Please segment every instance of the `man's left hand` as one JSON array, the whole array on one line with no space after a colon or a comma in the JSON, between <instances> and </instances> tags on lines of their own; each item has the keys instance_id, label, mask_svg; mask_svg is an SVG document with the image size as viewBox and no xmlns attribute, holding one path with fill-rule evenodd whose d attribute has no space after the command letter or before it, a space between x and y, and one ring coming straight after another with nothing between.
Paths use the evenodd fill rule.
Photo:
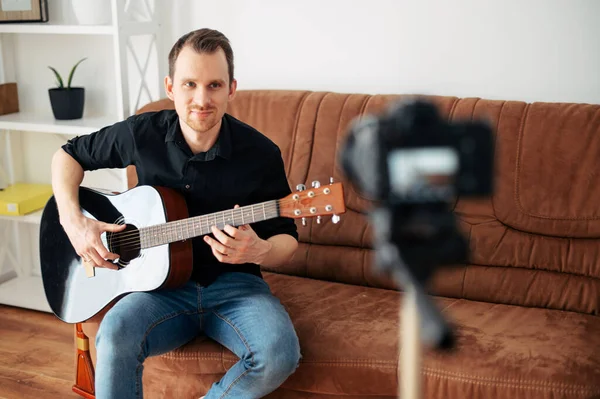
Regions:
<instances>
[{"instance_id":1,"label":"man's left hand","mask_svg":"<svg viewBox=\"0 0 600 399\"><path fill-rule=\"evenodd\" d=\"M264 259L271 248L272 244L265 240L262 240L249 225L242 225L237 228L229 225L225 225L223 232L215 226L210 227L215 239L208 236L204 236L204 241L211 246L213 254L220 262L234 264L252 263L261 264Z\"/></svg>"}]
</instances>

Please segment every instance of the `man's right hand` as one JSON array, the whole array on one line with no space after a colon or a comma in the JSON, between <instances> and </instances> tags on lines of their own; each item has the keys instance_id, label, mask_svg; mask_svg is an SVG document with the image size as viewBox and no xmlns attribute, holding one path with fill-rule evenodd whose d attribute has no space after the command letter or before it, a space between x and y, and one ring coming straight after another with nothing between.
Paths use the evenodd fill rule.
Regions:
<instances>
[{"instance_id":1,"label":"man's right hand","mask_svg":"<svg viewBox=\"0 0 600 399\"><path fill-rule=\"evenodd\" d=\"M102 267L117 270L118 266L107 260L113 261L119 258L119 255L109 252L102 242L101 238L101 234L105 232L118 232L124 230L126 225L109 224L88 218L82 215L66 222L61 221L64 229L70 240L70 241L76 252L85 262L94 267Z\"/></svg>"}]
</instances>

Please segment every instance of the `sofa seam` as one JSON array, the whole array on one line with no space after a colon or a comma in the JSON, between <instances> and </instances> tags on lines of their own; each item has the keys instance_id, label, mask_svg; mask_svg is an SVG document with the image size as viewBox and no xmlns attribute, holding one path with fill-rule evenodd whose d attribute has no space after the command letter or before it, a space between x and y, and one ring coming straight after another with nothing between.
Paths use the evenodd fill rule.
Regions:
<instances>
[{"instance_id":1,"label":"sofa seam","mask_svg":"<svg viewBox=\"0 0 600 399\"><path fill-rule=\"evenodd\" d=\"M440 377L463 382L469 382L481 385L510 386L519 388L538 389L550 389L557 388L566 391L581 391L587 393L600 393L600 389L593 388L591 389L582 385L577 384L559 383L547 382L543 381L527 380L523 381L515 379L507 379L496 377L483 377L470 374L452 372L433 368L423 367L422 374L434 377Z\"/></svg>"},{"instance_id":2,"label":"sofa seam","mask_svg":"<svg viewBox=\"0 0 600 399\"><path fill-rule=\"evenodd\" d=\"M467 271L467 267L465 267L463 271L461 286L461 297L464 297L464 292L466 277ZM469 225L469 232L467 240L467 243L470 243L471 241L473 226L471 225Z\"/></svg>"},{"instance_id":3,"label":"sofa seam","mask_svg":"<svg viewBox=\"0 0 600 399\"><path fill-rule=\"evenodd\" d=\"M320 100L315 113L314 125L312 131L312 146L311 144L308 160L306 171L303 180L307 182L311 167L315 144L316 129L317 123L319 119L319 115L321 111L322 104L327 96L331 94L331 92L326 92Z\"/></svg>"},{"instance_id":4,"label":"sofa seam","mask_svg":"<svg viewBox=\"0 0 600 399\"><path fill-rule=\"evenodd\" d=\"M470 262L462 266L494 267L502 268L515 269L528 270L534 272L541 272L539 271L558 274L563 274L567 276L570 276L582 278L591 279L595 281L600 282L600 278L594 276L590 276L578 274L570 272L566 272L546 269L532 268L525 267L520 265L507 265L487 264L483 264L470 261Z\"/></svg>"},{"instance_id":5,"label":"sofa seam","mask_svg":"<svg viewBox=\"0 0 600 399\"><path fill-rule=\"evenodd\" d=\"M553 235L544 233L532 232L520 229L509 224L495 217L492 219L475 223L472 223L466 220L461 216L458 217L465 223L475 226L487 224L497 222L503 226L520 233L535 237L543 237L551 239L558 239L581 240L596 240L600 239L600 236L596 237L583 237L561 236Z\"/></svg>"},{"instance_id":6,"label":"sofa seam","mask_svg":"<svg viewBox=\"0 0 600 399\"><path fill-rule=\"evenodd\" d=\"M333 169L331 175L332 176L336 175L335 174L336 167L337 163L335 158L337 158L338 149L339 145L339 141L338 139L342 130L341 128L341 124L338 119L338 125L335 137L334 156L334 161L332 165ZM349 93L344 101L341 108L341 116L343 115L345 107L352 95L350 94ZM347 130L347 126L346 129L344 130Z\"/></svg>"},{"instance_id":7,"label":"sofa seam","mask_svg":"<svg viewBox=\"0 0 600 399\"><path fill-rule=\"evenodd\" d=\"M559 273L578 277L587 278L600 281L600 277L598 277L587 275L579 274L571 272L567 272L545 269L536 269L525 267L521 265L508 265L486 264L477 263L472 261L462 264L457 264L456 266L466 267L471 265L475 266L488 267L496 267L518 269L534 271L542 271L552 273ZM370 248L365 248L358 246L353 245L333 244L327 244L299 241L299 243L310 246L337 247L341 247L354 249L364 251L373 251L376 249ZM524 232L522 233L526 234L537 235L525 232ZM552 237L555 238L562 238L560 237ZM511 228L510 226L507 227Z\"/></svg>"},{"instance_id":8,"label":"sofa seam","mask_svg":"<svg viewBox=\"0 0 600 399\"><path fill-rule=\"evenodd\" d=\"M473 122L473 119L475 114L475 110L477 106L481 100L481 98L476 98L472 110L471 115L470 122Z\"/></svg>"},{"instance_id":9,"label":"sofa seam","mask_svg":"<svg viewBox=\"0 0 600 399\"><path fill-rule=\"evenodd\" d=\"M359 118L362 118L364 114L368 104L374 96L372 95L365 95L365 100L364 98L363 103L360 108L359 114Z\"/></svg>"},{"instance_id":10,"label":"sofa seam","mask_svg":"<svg viewBox=\"0 0 600 399\"><path fill-rule=\"evenodd\" d=\"M494 150L495 158L497 155L497 151L499 147L498 144L500 135L499 130L505 106L509 101L504 101L501 106L500 111L498 116L498 120L496 125L496 129L494 133L494 140L493 144L494 146ZM496 215L497 215L495 203L494 198L497 196L492 195L490 199L492 211L495 218L498 219ZM498 169L497 161L495 161L494 171Z\"/></svg>"},{"instance_id":11,"label":"sofa seam","mask_svg":"<svg viewBox=\"0 0 600 399\"><path fill-rule=\"evenodd\" d=\"M450 112L448 116L447 122L451 122L452 121L454 117L454 113L457 106L461 99L462 98L455 98L451 107Z\"/></svg>"},{"instance_id":12,"label":"sofa seam","mask_svg":"<svg viewBox=\"0 0 600 399\"><path fill-rule=\"evenodd\" d=\"M299 105L293 130L292 143L292 150L290 154L289 165L289 170L287 174L289 176L291 172L294 157L296 150L296 145L297 131L301 114L306 100L313 92L307 91L304 95L301 100ZM314 126L312 130L314 132ZM314 133L312 137L314 138Z\"/></svg>"},{"instance_id":13,"label":"sofa seam","mask_svg":"<svg viewBox=\"0 0 600 399\"><path fill-rule=\"evenodd\" d=\"M519 233L533 237L544 237L551 240L567 240L569 248L572 240L593 240L597 242L598 238L586 238L564 237L553 236L529 232L514 228L513 226L508 225L497 219L478 223L471 223L461 218L461 221L469 225L471 229L474 226L491 223L498 222L505 230L502 236L502 239L510 229ZM540 269L530 268L518 265L513 265L509 266L492 264L486 265L473 262L469 262L469 264L480 266L501 267L510 267L528 270L542 271L565 274L579 277L590 278L596 280L600 280L600 277L570 272L545 269Z\"/></svg>"},{"instance_id":14,"label":"sofa seam","mask_svg":"<svg viewBox=\"0 0 600 399\"><path fill-rule=\"evenodd\" d=\"M479 376L471 374L459 373L428 367L422 367L421 374L446 379L472 383L480 385L503 386L521 388L546 390L559 389L563 391L577 391L596 394L600 392L600 389L591 389L579 384L557 383L532 380L522 380ZM341 360L323 361L300 361L301 364L316 366L360 367L369 366L376 368L397 368L397 362L393 361L365 360ZM207 358L203 356L186 356L186 358L197 360L206 360ZM234 363L238 361L237 359L223 357L224 360Z\"/></svg>"}]
</instances>

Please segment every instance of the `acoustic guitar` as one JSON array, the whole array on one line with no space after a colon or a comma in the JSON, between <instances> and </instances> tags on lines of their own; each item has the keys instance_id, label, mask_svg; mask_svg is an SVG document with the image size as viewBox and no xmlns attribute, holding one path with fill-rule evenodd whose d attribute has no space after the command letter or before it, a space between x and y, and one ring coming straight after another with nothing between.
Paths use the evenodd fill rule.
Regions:
<instances>
[{"instance_id":1,"label":"acoustic guitar","mask_svg":"<svg viewBox=\"0 0 600 399\"><path fill-rule=\"evenodd\" d=\"M139 186L119 194L109 194L84 187L79 188L79 200L82 211L85 216L102 222L127 225L123 231L102 233L102 241L109 251L120 256L114 263L118 266L118 270L90 267L77 254L60 223L55 197L50 198L43 211L40 230L40 255L42 278L47 300L51 309L58 318L69 323L80 323L93 317L114 301L131 292L156 290L164 288L176 288L189 280L192 270L192 247L191 238L211 233L210 227L214 225L221 229L227 224L237 226L258 222L278 217L301 218L304 225L307 218L317 217L317 222L321 223L321 217L331 215L335 224L345 209L342 183L334 183L321 186L318 182L313 182L311 189L299 184L298 191L283 198L194 217L189 217L185 200L177 191L168 188L151 186Z\"/></svg>"}]
</instances>

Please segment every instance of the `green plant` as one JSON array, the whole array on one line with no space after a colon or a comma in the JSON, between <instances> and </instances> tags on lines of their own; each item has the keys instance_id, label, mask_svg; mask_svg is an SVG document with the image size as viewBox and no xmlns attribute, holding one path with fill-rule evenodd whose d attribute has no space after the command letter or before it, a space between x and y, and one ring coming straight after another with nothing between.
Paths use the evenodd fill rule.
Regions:
<instances>
[{"instance_id":1,"label":"green plant","mask_svg":"<svg viewBox=\"0 0 600 399\"><path fill-rule=\"evenodd\" d=\"M71 84L74 73L78 65L83 61L87 59L87 57L84 57L75 64L72 68L68 77L68 79L66 88L68 91L71 87ZM47 67L52 70L54 73L57 80L57 84L58 88L62 89L65 88L63 80L61 76L56 69L50 66Z\"/></svg>"}]
</instances>

